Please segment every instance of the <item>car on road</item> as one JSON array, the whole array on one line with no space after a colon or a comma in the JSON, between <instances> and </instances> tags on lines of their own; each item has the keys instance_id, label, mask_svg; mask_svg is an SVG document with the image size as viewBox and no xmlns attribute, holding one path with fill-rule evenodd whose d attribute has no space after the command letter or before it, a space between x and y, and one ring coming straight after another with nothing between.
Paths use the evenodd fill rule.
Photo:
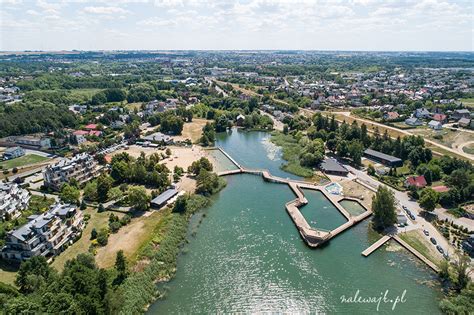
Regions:
<instances>
[{"instance_id":1,"label":"car on road","mask_svg":"<svg viewBox=\"0 0 474 315\"><path fill-rule=\"evenodd\" d=\"M439 245L436 246L436 247L438 251L442 254L444 254L444 252L443 248Z\"/></svg>"},{"instance_id":2,"label":"car on road","mask_svg":"<svg viewBox=\"0 0 474 315\"><path fill-rule=\"evenodd\" d=\"M423 229L423 233L427 236L429 236L429 231L428 231L425 229L424 231Z\"/></svg>"},{"instance_id":3,"label":"car on road","mask_svg":"<svg viewBox=\"0 0 474 315\"><path fill-rule=\"evenodd\" d=\"M403 205L402 208L406 211L408 211L408 208L407 207Z\"/></svg>"},{"instance_id":4,"label":"car on road","mask_svg":"<svg viewBox=\"0 0 474 315\"><path fill-rule=\"evenodd\" d=\"M431 244L437 245L437 241L432 237L431 236L430 241L433 243Z\"/></svg>"}]
</instances>

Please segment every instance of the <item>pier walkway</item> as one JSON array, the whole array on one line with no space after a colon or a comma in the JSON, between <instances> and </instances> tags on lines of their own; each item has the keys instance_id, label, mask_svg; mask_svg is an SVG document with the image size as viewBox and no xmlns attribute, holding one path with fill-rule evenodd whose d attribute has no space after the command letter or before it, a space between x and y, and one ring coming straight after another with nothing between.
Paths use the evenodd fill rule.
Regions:
<instances>
[{"instance_id":1,"label":"pier walkway","mask_svg":"<svg viewBox=\"0 0 474 315\"><path fill-rule=\"evenodd\" d=\"M387 235L385 235L372 245L362 252L362 255L366 257L368 256L384 244L391 239L391 236Z\"/></svg>"},{"instance_id":2,"label":"pier walkway","mask_svg":"<svg viewBox=\"0 0 474 315\"><path fill-rule=\"evenodd\" d=\"M288 185L295 195L296 199L289 201L285 206L287 211L307 245L311 247L316 247L343 232L354 225L363 220L373 213L368 209L363 213L357 216L353 216L338 203L343 199L352 200L358 202L357 199L343 196L330 194L323 186L316 185L303 181L280 177L272 175L268 170L262 169L249 169L245 168L240 165L222 149L218 148L224 155L238 167L238 169L219 172L218 176L224 176L244 173L262 176L265 181L284 184ZM327 230L311 227L306 220L299 209L299 207L309 204L302 189L308 189L320 191L345 218L348 221L333 230Z\"/></svg>"},{"instance_id":3,"label":"pier walkway","mask_svg":"<svg viewBox=\"0 0 474 315\"><path fill-rule=\"evenodd\" d=\"M388 241L392 239L399 243L399 244L406 249L423 262L433 270L439 274L440 270L438 266L428 259L418 251L404 241L397 235L385 235L361 253L362 255L366 257L368 256Z\"/></svg>"}]
</instances>

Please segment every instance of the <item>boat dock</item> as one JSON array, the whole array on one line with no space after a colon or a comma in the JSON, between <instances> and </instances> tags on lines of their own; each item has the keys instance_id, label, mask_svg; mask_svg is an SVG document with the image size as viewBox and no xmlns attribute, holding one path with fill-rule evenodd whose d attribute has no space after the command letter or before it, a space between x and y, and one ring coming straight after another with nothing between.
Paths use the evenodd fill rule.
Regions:
<instances>
[{"instance_id":1,"label":"boat dock","mask_svg":"<svg viewBox=\"0 0 474 315\"><path fill-rule=\"evenodd\" d=\"M387 235L385 235L372 245L362 252L362 255L366 257L368 256L384 244L391 239L391 236Z\"/></svg>"}]
</instances>

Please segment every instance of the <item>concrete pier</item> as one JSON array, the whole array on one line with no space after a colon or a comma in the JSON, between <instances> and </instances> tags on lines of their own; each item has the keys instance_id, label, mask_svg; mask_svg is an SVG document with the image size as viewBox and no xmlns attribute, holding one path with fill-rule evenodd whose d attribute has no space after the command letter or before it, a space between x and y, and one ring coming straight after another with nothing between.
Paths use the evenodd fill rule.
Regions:
<instances>
[{"instance_id":1,"label":"concrete pier","mask_svg":"<svg viewBox=\"0 0 474 315\"><path fill-rule=\"evenodd\" d=\"M368 256L384 244L391 239L391 236L385 235L376 242L369 247L361 253L362 255L366 257Z\"/></svg>"},{"instance_id":2,"label":"concrete pier","mask_svg":"<svg viewBox=\"0 0 474 315\"><path fill-rule=\"evenodd\" d=\"M439 267L428 259L415 249L407 243L400 238L399 236L395 235L393 237L394 241L395 240L402 246L412 253L419 259L426 264L433 270L438 273L440 272L440 271Z\"/></svg>"}]
</instances>

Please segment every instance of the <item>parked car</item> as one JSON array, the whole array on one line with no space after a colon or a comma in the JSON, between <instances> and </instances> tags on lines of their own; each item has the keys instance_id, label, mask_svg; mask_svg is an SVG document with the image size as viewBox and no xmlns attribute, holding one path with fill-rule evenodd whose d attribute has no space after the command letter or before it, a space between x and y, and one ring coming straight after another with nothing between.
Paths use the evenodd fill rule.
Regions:
<instances>
[{"instance_id":1,"label":"parked car","mask_svg":"<svg viewBox=\"0 0 474 315\"><path fill-rule=\"evenodd\" d=\"M409 215L412 220L415 220L416 218L411 212Z\"/></svg>"},{"instance_id":2,"label":"parked car","mask_svg":"<svg viewBox=\"0 0 474 315\"><path fill-rule=\"evenodd\" d=\"M428 231L425 229L424 231L423 229L423 233L427 236L429 236L429 231Z\"/></svg>"},{"instance_id":3,"label":"parked car","mask_svg":"<svg viewBox=\"0 0 474 315\"><path fill-rule=\"evenodd\" d=\"M444 254L444 252L443 248L439 245L436 246L436 247L438 251L442 254Z\"/></svg>"},{"instance_id":4,"label":"parked car","mask_svg":"<svg viewBox=\"0 0 474 315\"><path fill-rule=\"evenodd\" d=\"M430 240L432 243L432 244L436 245L437 243L437 241L432 237L431 236Z\"/></svg>"},{"instance_id":5,"label":"parked car","mask_svg":"<svg viewBox=\"0 0 474 315\"><path fill-rule=\"evenodd\" d=\"M409 209L407 207L403 205L402 208L406 211Z\"/></svg>"}]
</instances>

